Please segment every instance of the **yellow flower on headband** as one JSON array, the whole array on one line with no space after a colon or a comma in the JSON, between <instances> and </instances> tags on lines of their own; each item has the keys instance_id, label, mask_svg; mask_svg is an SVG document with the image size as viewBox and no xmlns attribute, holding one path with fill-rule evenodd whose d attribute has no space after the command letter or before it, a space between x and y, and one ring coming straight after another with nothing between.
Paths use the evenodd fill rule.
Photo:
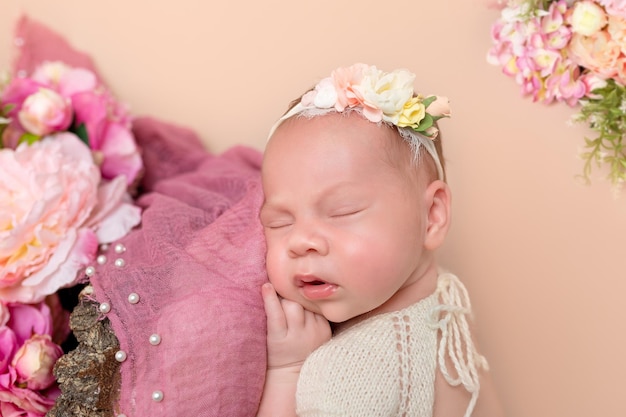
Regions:
<instances>
[{"instance_id":1,"label":"yellow flower on headband","mask_svg":"<svg viewBox=\"0 0 626 417\"><path fill-rule=\"evenodd\" d=\"M426 113L426 109L420 97L414 97L405 103L401 112L398 119L397 125L400 127L417 127L424 118Z\"/></svg>"}]
</instances>

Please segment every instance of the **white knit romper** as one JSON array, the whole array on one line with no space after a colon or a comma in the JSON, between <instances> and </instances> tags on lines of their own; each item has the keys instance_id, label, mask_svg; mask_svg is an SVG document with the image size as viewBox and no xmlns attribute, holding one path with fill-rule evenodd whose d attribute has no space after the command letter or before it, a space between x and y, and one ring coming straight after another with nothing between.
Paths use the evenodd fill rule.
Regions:
<instances>
[{"instance_id":1,"label":"white knit romper","mask_svg":"<svg viewBox=\"0 0 626 417\"><path fill-rule=\"evenodd\" d=\"M433 412L435 372L438 365L450 385L463 385L473 395L465 415L470 416L477 398L479 389L477 368L486 367L486 361L476 351L472 342L466 317L471 311L467 291L457 277L449 273L441 273L436 292L424 299L402 310L373 316L337 334L308 357L302 368L297 389L297 414L301 417L326 417L331 416L354 417L431 417ZM454 366L454 370L446 370L446 357ZM461 355L457 349L458 345L463 347Z\"/></svg>"}]
</instances>

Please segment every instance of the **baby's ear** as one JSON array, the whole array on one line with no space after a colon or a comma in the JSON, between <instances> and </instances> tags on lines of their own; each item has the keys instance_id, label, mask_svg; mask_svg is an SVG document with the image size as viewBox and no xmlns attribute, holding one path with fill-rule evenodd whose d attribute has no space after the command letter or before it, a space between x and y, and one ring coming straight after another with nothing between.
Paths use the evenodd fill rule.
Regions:
<instances>
[{"instance_id":1,"label":"baby's ear","mask_svg":"<svg viewBox=\"0 0 626 417\"><path fill-rule=\"evenodd\" d=\"M424 197L425 209L427 214L426 221L426 232L424 242L424 247L429 250L434 250L443 244L448 231L451 219L451 195L450 190L447 184L440 180L435 180L427 186Z\"/></svg>"}]
</instances>

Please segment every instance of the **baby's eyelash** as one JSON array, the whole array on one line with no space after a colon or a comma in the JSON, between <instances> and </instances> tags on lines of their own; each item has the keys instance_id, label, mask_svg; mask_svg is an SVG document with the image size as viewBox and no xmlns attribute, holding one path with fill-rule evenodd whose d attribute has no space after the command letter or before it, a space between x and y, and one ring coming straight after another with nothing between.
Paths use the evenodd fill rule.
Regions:
<instances>
[{"instance_id":1,"label":"baby's eyelash","mask_svg":"<svg viewBox=\"0 0 626 417\"><path fill-rule=\"evenodd\" d=\"M286 227L290 226L293 223L289 222L270 222L267 224L263 226L266 228L272 230L280 229Z\"/></svg>"},{"instance_id":2,"label":"baby's eyelash","mask_svg":"<svg viewBox=\"0 0 626 417\"><path fill-rule=\"evenodd\" d=\"M350 209L337 211L333 213L331 213L330 217L345 217L360 213L360 212L364 210L359 208L360 209Z\"/></svg>"}]
</instances>

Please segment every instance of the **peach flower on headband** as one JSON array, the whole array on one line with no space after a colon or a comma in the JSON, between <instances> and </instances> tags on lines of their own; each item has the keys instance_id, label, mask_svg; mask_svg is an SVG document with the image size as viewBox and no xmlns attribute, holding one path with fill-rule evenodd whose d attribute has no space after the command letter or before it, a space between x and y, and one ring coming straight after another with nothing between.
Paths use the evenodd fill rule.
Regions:
<instances>
[{"instance_id":1,"label":"peach flower on headband","mask_svg":"<svg viewBox=\"0 0 626 417\"><path fill-rule=\"evenodd\" d=\"M363 102L363 98L357 87L363 78L363 74L368 66L364 64L355 64L349 67L338 68L333 71L330 78L334 81L334 86L337 93L337 99L335 107L338 111L342 111L347 107L353 107L358 105Z\"/></svg>"}]
</instances>

